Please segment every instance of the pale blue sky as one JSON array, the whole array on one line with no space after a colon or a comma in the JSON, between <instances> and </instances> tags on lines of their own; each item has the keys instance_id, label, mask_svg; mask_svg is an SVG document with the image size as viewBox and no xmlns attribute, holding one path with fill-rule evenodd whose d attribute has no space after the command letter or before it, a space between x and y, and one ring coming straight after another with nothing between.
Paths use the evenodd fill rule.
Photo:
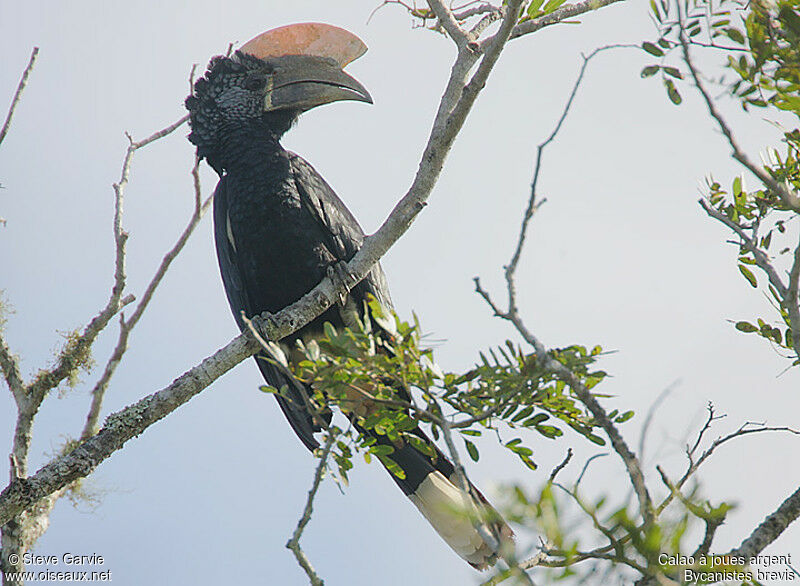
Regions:
<instances>
[{"instance_id":1,"label":"pale blue sky","mask_svg":"<svg viewBox=\"0 0 800 586\"><path fill-rule=\"evenodd\" d=\"M82 326L106 300L112 273L112 192L126 144L124 130L139 139L183 115L190 67L273 26L308 20L331 22L357 33L370 46L367 54L348 68L371 92L376 104L340 103L305 115L284 142L311 162L346 201L368 232L374 230L409 186L455 51L445 38L412 27L401 9L387 6L366 24L373 2L0 2L0 104L4 110L34 44L42 51L10 133L0 148L0 215L9 222L0 229L0 286L15 309L6 332L28 375L50 358L62 332ZM638 411L623 431L635 445L646 408L663 388L681 379L651 428L650 447L674 476L683 469L682 444L702 421L708 400L729 415L717 432L730 432L746 420L799 426L798 372L779 375L787 364L756 338L736 334L728 320L772 316L765 299L738 276L727 234L695 204L702 178L711 171L726 184L738 171L692 88L684 86L685 106L671 106L657 80L640 80L638 71L651 60L637 50L624 50L599 56L592 65L563 133L549 151L539 187L549 200L535 220L519 272L520 303L528 324L548 345L597 344L616 351L601 364L615 376L603 384L610 406ZM46 555L101 553L118 586L153 583L305 584L305 578L284 546L301 512L315 462L292 433L272 399L258 392L258 371L247 361L103 464L87 485L104 496L93 512L61 502L35 552ZM508 48L459 138L425 212L383 261L399 312L416 312L433 339L442 340L437 356L445 369L467 368L480 350L514 335L508 326L496 320L473 291L472 277L479 275L495 294L502 294L501 267L509 258L527 195L536 145L549 133L576 75L582 53L607 43L636 42L654 36L643 3L628 2L516 41ZM371 585L383 574L394 584L470 584L478 575L446 547L379 467L358 463L344 495L331 482L323 485L303 544L328 584ZM236 332L221 289L207 217L172 270L131 340L132 347L109 392L106 414L158 389L228 341ZM137 154L127 195L125 224L130 233L128 269L131 292L139 294L190 213L192 149L183 130ZM763 435L721 450L703 471L706 495L741 503L718 535L718 550L737 544L800 483L795 438ZM536 488L575 440L551 442L531 437L540 471L534 473L485 441L481 463L469 466L473 480L489 494L497 483L518 481ZM31 468L42 465L67 434L79 434L87 401L85 385L45 403L36 425ZM734 103L722 107L754 157L777 133L756 115L746 119ZM593 467L583 485L594 493L621 493L622 466L612 457ZM14 403L0 391L0 453L10 445ZM800 555L800 529L794 527L772 551ZM116 338L116 331L101 338L95 356L102 366ZM214 189L215 175L205 170L204 191ZM580 444L576 461L598 452ZM6 478L6 458L0 458L0 475Z\"/></svg>"}]
</instances>

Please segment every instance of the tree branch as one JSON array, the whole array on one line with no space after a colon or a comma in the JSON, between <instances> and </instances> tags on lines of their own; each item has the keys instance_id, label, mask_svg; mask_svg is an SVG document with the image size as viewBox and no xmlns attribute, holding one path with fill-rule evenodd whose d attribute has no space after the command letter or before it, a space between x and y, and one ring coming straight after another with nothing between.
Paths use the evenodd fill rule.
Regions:
<instances>
[{"instance_id":1,"label":"tree branch","mask_svg":"<svg viewBox=\"0 0 800 586\"><path fill-rule=\"evenodd\" d=\"M682 48L684 60L690 71L695 84L705 102L710 115L714 118L733 151L731 156L751 172L774 193L778 196L786 207L800 214L800 197L778 182L763 168L753 163L739 145L726 122L717 109L712 99L700 79L699 74L691 58L689 47L684 28L683 19L679 15L679 37ZM678 11L681 15L681 7L679 6Z\"/></svg>"},{"instance_id":2,"label":"tree branch","mask_svg":"<svg viewBox=\"0 0 800 586\"><path fill-rule=\"evenodd\" d=\"M792 335L792 345L799 360L800 358L800 301L799 297L800 279L800 239L794 253L794 258L791 270L789 276L789 286L784 301L784 305L789 315Z\"/></svg>"},{"instance_id":3,"label":"tree branch","mask_svg":"<svg viewBox=\"0 0 800 586\"><path fill-rule=\"evenodd\" d=\"M752 253L757 266L763 271L768 278L770 283L784 299L787 294L787 287L773 266L770 260L767 256L757 245L755 241L746 234L741 226L717 210L708 205L702 198L698 203L709 216L722 223L736 233L745 248Z\"/></svg>"},{"instance_id":4,"label":"tree branch","mask_svg":"<svg viewBox=\"0 0 800 586\"><path fill-rule=\"evenodd\" d=\"M316 573L308 558L300 545L299 541L306 526L310 521L313 510L313 502L321 482L330 452L336 440L336 435L330 431L322 450L315 472L312 486L308 493L306 504L302 515L290 540L286 543L286 547L293 552L298 563L306 573L312 586L322 586L324 582Z\"/></svg>"},{"instance_id":5,"label":"tree branch","mask_svg":"<svg viewBox=\"0 0 800 586\"><path fill-rule=\"evenodd\" d=\"M258 349L257 343L248 336L240 335L214 354L179 377L167 387L108 417L103 428L95 435L82 442L72 451L51 461L29 478L20 478L13 482L0 493L0 525L5 523L33 504L78 479L88 476L100 463L122 447L129 440L141 434L150 426L176 409Z\"/></svg>"},{"instance_id":6,"label":"tree branch","mask_svg":"<svg viewBox=\"0 0 800 586\"><path fill-rule=\"evenodd\" d=\"M39 47L34 47L32 51L28 64L24 70L16 91L13 97L4 123L0 132L0 143L1 145L9 130L13 116L20 101L23 92L27 85L29 76L35 64L39 51Z\"/></svg>"},{"instance_id":7,"label":"tree branch","mask_svg":"<svg viewBox=\"0 0 800 586\"><path fill-rule=\"evenodd\" d=\"M129 235L122 229L122 220L125 188L128 182L133 157L136 151L169 134L178 128L188 120L188 115L143 140L135 142L128 135L129 143L123 163L119 181L113 185L115 196L115 208L113 224L116 250L115 259L114 284L107 304L90 322L85 328L83 333L66 346L59 356L55 367L41 372L26 390L37 410L46 393L57 386L66 378L72 374L79 365L85 361L96 338L120 309L134 300L132 296L122 298L126 280L125 269L125 246Z\"/></svg>"},{"instance_id":8,"label":"tree branch","mask_svg":"<svg viewBox=\"0 0 800 586\"><path fill-rule=\"evenodd\" d=\"M528 206L524 217L517 246L511 260L505 271L508 299L508 309L504 312L493 301L487 291L482 288L479 277L474 278L476 291L492 309L495 315L512 323L519 333L534 349L540 365L570 386L578 398L589 410L608 436L614 449L623 461L637 496L641 515L647 527L655 521L652 506L652 501L646 486L639 461L636 456L630 449L605 411L592 394L571 371L559 362L551 358L542 342L528 330L519 313L516 303L516 290L514 276L530 220L537 207L536 198L536 187L543 148L555 138L567 115L583 76L588 61L605 48L601 48L584 58L584 62L562 115L557 122L554 132L539 147Z\"/></svg>"},{"instance_id":9,"label":"tree branch","mask_svg":"<svg viewBox=\"0 0 800 586\"><path fill-rule=\"evenodd\" d=\"M466 32L460 26L450 9L446 6L442 0L427 0L429 6L436 16L438 21L460 50L463 47L471 40Z\"/></svg>"},{"instance_id":10,"label":"tree branch","mask_svg":"<svg viewBox=\"0 0 800 586\"><path fill-rule=\"evenodd\" d=\"M22 377L18 358L10 349L6 341L1 328L0 329L0 368L11 391L18 408L24 400L24 385Z\"/></svg>"},{"instance_id":11,"label":"tree branch","mask_svg":"<svg viewBox=\"0 0 800 586\"><path fill-rule=\"evenodd\" d=\"M544 27L559 23L567 19L589 12L599 9L622 0L583 0L579 2L562 6L551 13L540 17L528 20L518 24L514 29L511 35L511 40L537 31Z\"/></svg>"},{"instance_id":12,"label":"tree branch","mask_svg":"<svg viewBox=\"0 0 800 586\"><path fill-rule=\"evenodd\" d=\"M800 516L800 487L791 495L779 506L777 510L768 516L764 520L739 547L735 548L725 555L749 558L757 555L778 538L785 529Z\"/></svg>"},{"instance_id":13,"label":"tree branch","mask_svg":"<svg viewBox=\"0 0 800 586\"><path fill-rule=\"evenodd\" d=\"M165 255L130 318L126 319L120 315L120 329L117 344L107 362L103 373L92 390L92 401L80 439L85 439L98 432L98 421L106 390L115 371L128 347L128 340L132 331L147 308L155 292L174 259L180 254L191 235L210 206L213 198L213 194L209 196L203 201L199 175L199 160L196 160L191 173L193 179L195 208L188 223L174 245Z\"/></svg>"}]
</instances>

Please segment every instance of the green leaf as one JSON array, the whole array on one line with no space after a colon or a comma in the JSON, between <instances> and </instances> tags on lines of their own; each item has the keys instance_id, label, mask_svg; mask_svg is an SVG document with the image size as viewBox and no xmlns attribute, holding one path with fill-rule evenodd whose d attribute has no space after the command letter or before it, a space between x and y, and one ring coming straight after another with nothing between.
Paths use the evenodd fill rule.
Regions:
<instances>
[{"instance_id":1,"label":"green leaf","mask_svg":"<svg viewBox=\"0 0 800 586\"><path fill-rule=\"evenodd\" d=\"M724 29L726 36L736 43L741 44L745 44L745 38L742 32L735 28L732 27Z\"/></svg>"},{"instance_id":2,"label":"green leaf","mask_svg":"<svg viewBox=\"0 0 800 586\"><path fill-rule=\"evenodd\" d=\"M620 416L616 418L616 423L623 423L631 419L634 415L634 411L630 410L628 410L620 415Z\"/></svg>"},{"instance_id":3,"label":"green leaf","mask_svg":"<svg viewBox=\"0 0 800 586\"><path fill-rule=\"evenodd\" d=\"M655 44L650 42L643 42L642 47L645 51L657 57L663 57L665 52Z\"/></svg>"},{"instance_id":4,"label":"green leaf","mask_svg":"<svg viewBox=\"0 0 800 586\"><path fill-rule=\"evenodd\" d=\"M745 333L752 333L758 331L758 328L752 324L746 321L740 321L735 324L736 329Z\"/></svg>"},{"instance_id":5,"label":"green leaf","mask_svg":"<svg viewBox=\"0 0 800 586\"><path fill-rule=\"evenodd\" d=\"M514 416L511 421L515 423L529 416L533 413L534 408L531 405L522 409L517 413Z\"/></svg>"},{"instance_id":6,"label":"green leaf","mask_svg":"<svg viewBox=\"0 0 800 586\"><path fill-rule=\"evenodd\" d=\"M464 438L465 445L468 453L470 457L474 462L478 462L479 458L479 453L477 448L474 443Z\"/></svg>"},{"instance_id":7,"label":"green leaf","mask_svg":"<svg viewBox=\"0 0 800 586\"><path fill-rule=\"evenodd\" d=\"M679 69L678 69L674 67L664 66L663 70L666 74L678 79L683 79L683 76Z\"/></svg>"},{"instance_id":8,"label":"green leaf","mask_svg":"<svg viewBox=\"0 0 800 586\"><path fill-rule=\"evenodd\" d=\"M538 15L540 9L544 1L545 0L533 0L527 10L527 15L532 18Z\"/></svg>"},{"instance_id":9,"label":"green leaf","mask_svg":"<svg viewBox=\"0 0 800 586\"><path fill-rule=\"evenodd\" d=\"M756 278L752 272L745 266L741 264L738 265L739 270L744 277L748 280L752 287L757 288L757 282Z\"/></svg>"},{"instance_id":10,"label":"green leaf","mask_svg":"<svg viewBox=\"0 0 800 586\"><path fill-rule=\"evenodd\" d=\"M682 98L679 93L672 80L668 78L664 78L664 84L668 94L669 99L676 105L680 105L682 102Z\"/></svg>"},{"instance_id":11,"label":"green leaf","mask_svg":"<svg viewBox=\"0 0 800 586\"><path fill-rule=\"evenodd\" d=\"M662 22L662 17L655 2L655 0L650 0L650 3L651 9L657 21L660 23Z\"/></svg>"},{"instance_id":12,"label":"green leaf","mask_svg":"<svg viewBox=\"0 0 800 586\"><path fill-rule=\"evenodd\" d=\"M643 68L640 74L642 78L647 78L652 76L660 70L660 65L651 65Z\"/></svg>"},{"instance_id":13,"label":"green leaf","mask_svg":"<svg viewBox=\"0 0 800 586\"><path fill-rule=\"evenodd\" d=\"M479 430L465 429L461 429L460 432L461 434L471 436L481 436L482 432Z\"/></svg>"},{"instance_id":14,"label":"green leaf","mask_svg":"<svg viewBox=\"0 0 800 586\"><path fill-rule=\"evenodd\" d=\"M566 2L566 0L548 0L547 4L546 4L542 10L543 14L549 14L553 12Z\"/></svg>"}]
</instances>

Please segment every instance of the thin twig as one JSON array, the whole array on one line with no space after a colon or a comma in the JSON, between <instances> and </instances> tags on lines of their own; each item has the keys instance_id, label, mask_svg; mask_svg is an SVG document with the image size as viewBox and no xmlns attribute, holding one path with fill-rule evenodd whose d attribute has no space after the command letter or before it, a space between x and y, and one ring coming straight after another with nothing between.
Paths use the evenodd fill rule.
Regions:
<instances>
[{"instance_id":1,"label":"thin twig","mask_svg":"<svg viewBox=\"0 0 800 586\"><path fill-rule=\"evenodd\" d=\"M572 448L568 448L567 454L563 460L559 465L554 468L549 477L548 482L553 483L556 477L561 470L568 464L571 459L573 455Z\"/></svg>"},{"instance_id":2,"label":"thin twig","mask_svg":"<svg viewBox=\"0 0 800 586\"><path fill-rule=\"evenodd\" d=\"M545 199L537 202L537 187L540 174L543 154L546 147L554 141L561 129L569 113L582 82L589 63L593 57L606 50L620 48L637 48L639 46L616 44L596 48L588 56L582 55L583 61L579 73L562 112L552 132L543 142L538 145L528 204L524 213L516 248L509 263L505 269L505 276L510 293L509 307L516 309L515 287L513 282L515 273L523 250L530 220L541 205L545 203Z\"/></svg>"},{"instance_id":3,"label":"thin twig","mask_svg":"<svg viewBox=\"0 0 800 586\"><path fill-rule=\"evenodd\" d=\"M573 490L577 490L591 463L595 460L604 457L608 455L607 453L600 453L594 455L587 459L580 473L573 486Z\"/></svg>"},{"instance_id":4,"label":"thin twig","mask_svg":"<svg viewBox=\"0 0 800 586\"><path fill-rule=\"evenodd\" d=\"M679 380L676 380L660 392L656 398L651 404L642 425L638 451L640 459L644 461L645 447L647 436L656 411L660 405L680 382Z\"/></svg>"},{"instance_id":5,"label":"thin twig","mask_svg":"<svg viewBox=\"0 0 800 586\"><path fill-rule=\"evenodd\" d=\"M29 76L35 64L39 51L39 47L34 47L31 53L28 64L24 70L6 116L5 122L0 130L0 143L1 145L9 130L13 116L20 101L23 92L27 85Z\"/></svg>"},{"instance_id":6,"label":"thin twig","mask_svg":"<svg viewBox=\"0 0 800 586\"><path fill-rule=\"evenodd\" d=\"M329 455L336 440L336 435L329 432L322 450L315 472L311 488L310 488L302 516L299 520L290 540L286 543L286 547L293 552L298 563L305 572L312 586L321 586L325 583L317 574L305 553L302 549L299 542L305 528L310 521L313 510L313 504L316 494L321 483Z\"/></svg>"},{"instance_id":7,"label":"thin twig","mask_svg":"<svg viewBox=\"0 0 800 586\"><path fill-rule=\"evenodd\" d=\"M474 278L476 292L484 299L497 316L512 323L522 337L534 348L538 362L546 370L554 374L571 388L578 398L590 411L598 424L608 436L614 449L623 461L625 465L638 499L641 516L648 527L654 523L655 519L652 508L652 500L647 489L639 461L622 437L618 430L605 411L592 394L573 372L551 357L544 345L525 325L519 313L516 303L516 291L514 275L527 231L529 220L536 208L536 181L538 177L542 149L554 139L561 127L583 77L587 62L605 48L599 48L586 57L575 85L567 102L564 112L557 122L555 130L545 141L539 151L531 192L518 243L509 265L505 269L508 300L508 309L504 311L494 302L488 292L482 288L479 277Z\"/></svg>"},{"instance_id":8,"label":"thin twig","mask_svg":"<svg viewBox=\"0 0 800 586\"><path fill-rule=\"evenodd\" d=\"M119 181L113 185L115 197L115 208L113 224L115 242L114 281L111 294L105 307L93 318L74 342L67 345L57 358L56 366L51 369L42 371L26 389L37 409L47 392L57 386L74 371L76 364L81 364L89 351L97 336L107 325L113 316L126 305L134 301L132 296L122 297L126 281L125 268L125 247L128 235L122 227L122 220L125 188L128 182L133 156L136 151L169 134L186 122L188 115L142 140L135 143L128 135L129 143L124 159Z\"/></svg>"}]
</instances>

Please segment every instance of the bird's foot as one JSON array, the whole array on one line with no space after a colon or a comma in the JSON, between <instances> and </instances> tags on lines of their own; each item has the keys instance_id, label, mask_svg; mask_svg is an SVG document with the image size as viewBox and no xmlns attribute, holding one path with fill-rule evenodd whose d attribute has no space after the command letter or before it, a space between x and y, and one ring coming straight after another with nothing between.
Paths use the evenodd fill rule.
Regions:
<instances>
[{"instance_id":1,"label":"bird's foot","mask_svg":"<svg viewBox=\"0 0 800 586\"><path fill-rule=\"evenodd\" d=\"M274 333L277 329L278 325L274 318L272 313L265 311L256 315L250 320L257 333L267 341L271 341L275 339Z\"/></svg>"},{"instance_id":2,"label":"bird's foot","mask_svg":"<svg viewBox=\"0 0 800 586\"><path fill-rule=\"evenodd\" d=\"M349 271L346 261L338 261L328 266L327 271L327 275L333 282L337 289L341 290L346 288L346 292L339 292L338 297L339 304L343 306L346 304L347 292L355 283L355 279Z\"/></svg>"}]
</instances>

